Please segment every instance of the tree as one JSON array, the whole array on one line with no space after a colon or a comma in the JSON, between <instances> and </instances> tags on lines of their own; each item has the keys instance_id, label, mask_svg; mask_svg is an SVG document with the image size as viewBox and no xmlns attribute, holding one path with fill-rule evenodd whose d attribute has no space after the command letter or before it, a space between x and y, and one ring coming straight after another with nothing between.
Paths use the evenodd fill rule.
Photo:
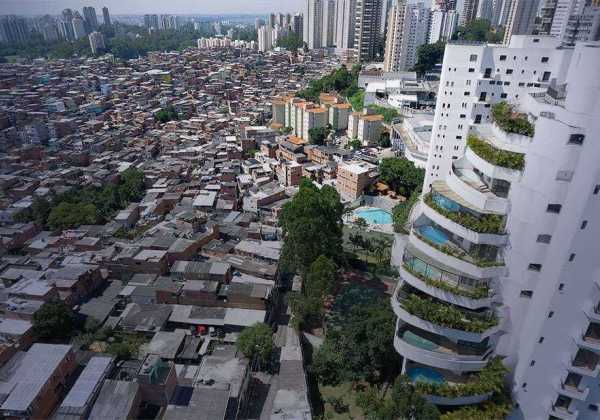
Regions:
<instances>
[{"instance_id":1,"label":"tree","mask_svg":"<svg viewBox=\"0 0 600 420\"><path fill-rule=\"evenodd\" d=\"M394 119L398 116L398 112L395 108L387 107L376 105L369 105L368 108L373 110L374 111L378 114L383 115L385 123L392 123Z\"/></svg>"},{"instance_id":2,"label":"tree","mask_svg":"<svg viewBox=\"0 0 600 420\"><path fill-rule=\"evenodd\" d=\"M331 293L335 284L337 272L337 266L331 259L321 254L310 266L306 278L304 286L306 296L317 297L322 300L327 295Z\"/></svg>"},{"instance_id":3,"label":"tree","mask_svg":"<svg viewBox=\"0 0 600 420\"><path fill-rule=\"evenodd\" d=\"M383 148L387 148L391 147L390 135L389 132L383 131L378 141L378 143L379 147Z\"/></svg>"},{"instance_id":4,"label":"tree","mask_svg":"<svg viewBox=\"0 0 600 420\"><path fill-rule=\"evenodd\" d=\"M328 136L330 131L329 127L325 126L326 127L316 127L309 129L309 135L310 143L313 144L319 145L323 145Z\"/></svg>"},{"instance_id":5,"label":"tree","mask_svg":"<svg viewBox=\"0 0 600 420\"><path fill-rule=\"evenodd\" d=\"M364 107L364 97L365 93L364 89L359 89L352 95L348 97L348 100L352 106L353 110L356 112L362 112Z\"/></svg>"},{"instance_id":6,"label":"tree","mask_svg":"<svg viewBox=\"0 0 600 420\"><path fill-rule=\"evenodd\" d=\"M273 343L272 330L267 324L261 323L258 323L246 328L240 334L236 343L237 349L243 353L249 360L258 360L261 366L266 367L270 360L273 349Z\"/></svg>"},{"instance_id":7,"label":"tree","mask_svg":"<svg viewBox=\"0 0 600 420\"><path fill-rule=\"evenodd\" d=\"M368 226L368 225L367 221L363 218L362 217L358 217L354 222L355 226L361 231L365 231Z\"/></svg>"},{"instance_id":8,"label":"tree","mask_svg":"<svg viewBox=\"0 0 600 420\"><path fill-rule=\"evenodd\" d=\"M77 326L76 316L71 308L61 301L52 301L44 304L33 316L33 333L38 340L61 340L69 337Z\"/></svg>"},{"instance_id":9,"label":"tree","mask_svg":"<svg viewBox=\"0 0 600 420\"><path fill-rule=\"evenodd\" d=\"M162 109L156 113L155 118L158 121L162 123L166 123L166 122L174 120L178 120L178 116L177 112L173 106L169 104L166 108Z\"/></svg>"},{"instance_id":10,"label":"tree","mask_svg":"<svg viewBox=\"0 0 600 420\"><path fill-rule=\"evenodd\" d=\"M287 49L289 51L295 51L303 47L303 41L302 37L297 34L290 32L289 34L282 36L277 39L277 46L283 48Z\"/></svg>"},{"instance_id":11,"label":"tree","mask_svg":"<svg viewBox=\"0 0 600 420\"><path fill-rule=\"evenodd\" d=\"M284 268L291 272L306 273L311 263L322 255L336 262L340 261L342 254L342 236L344 207L336 190L330 186L324 186L319 190L309 179L302 179L299 190L292 200L284 205L279 223L283 231L283 245L281 253L281 261Z\"/></svg>"},{"instance_id":12,"label":"tree","mask_svg":"<svg viewBox=\"0 0 600 420\"><path fill-rule=\"evenodd\" d=\"M366 291L364 287L351 287L336 298L327 322L328 328L328 333L323 344L316 353L310 370L318 377L320 383L327 385L336 385L345 381L360 381L365 380L372 384L380 382L394 373L399 365L399 357L393 349L393 340L395 329L395 316L387 304L380 298Z\"/></svg>"},{"instance_id":13,"label":"tree","mask_svg":"<svg viewBox=\"0 0 600 420\"><path fill-rule=\"evenodd\" d=\"M400 158L384 158L379 165L380 179L392 188L396 192L406 197L410 196L412 192L421 187L424 180L425 169L416 168L412 162L406 159Z\"/></svg>"},{"instance_id":14,"label":"tree","mask_svg":"<svg viewBox=\"0 0 600 420\"><path fill-rule=\"evenodd\" d=\"M476 41L482 42L497 43L502 41L504 34L503 29L497 30L493 28L488 20L479 18L481 19L475 19L471 21L464 26L459 26L451 39L455 40Z\"/></svg>"},{"instance_id":15,"label":"tree","mask_svg":"<svg viewBox=\"0 0 600 420\"><path fill-rule=\"evenodd\" d=\"M371 420L403 420L407 419L416 420L439 420L440 414L436 406L430 403L420 394L415 389L406 376L400 376L396 381L393 386L391 394L391 398L381 399L375 390L371 389L358 395L357 398L357 404L364 412L366 419Z\"/></svg>"},{"instance_id":16,"label":"tree","mask_svg":"<svg viewBox=\"0 0 600 420\"><path fill-rule=\"evenodd\" d=\"M348 146L353 150L357 150L361 148L362 147L362 143L357 139L353 139L347 142Z\"/></svg>"},{"instance_id":17,"label":"tree","mask_svg":"<svg viewBox=\"0 0 600 420\"><path fill-rule=\"evenodd\" d=\"M445 42L439 41L433 44L423 44L417 48L417 62L413 70L417 72L420 75L424 75L428 71L432 70L435 66L443 61L443 59L445 48Z\"/></svg>"}]
</instances>

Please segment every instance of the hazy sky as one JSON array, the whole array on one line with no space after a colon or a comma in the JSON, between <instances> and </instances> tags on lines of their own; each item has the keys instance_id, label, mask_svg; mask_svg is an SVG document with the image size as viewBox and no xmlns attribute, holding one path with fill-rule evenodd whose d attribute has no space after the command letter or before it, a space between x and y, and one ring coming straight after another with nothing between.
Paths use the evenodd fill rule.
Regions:
<instances>
[{"instance_id":1,"label":"hazy sky","mask_svg":"<svg viewBox=\"0 0 600 420\"><path fill-rule=\"evenodd\" d=\"M194 14L243 13L256 14L266 14L272 11L277 12L289 12L302 11L305 0L0 0L0 14L59 14L62 9L67 8L80 9L84 6L93 6L99 9L106 5L112 14L136 14L151 13Z\"/></svg>"}]
</instances>

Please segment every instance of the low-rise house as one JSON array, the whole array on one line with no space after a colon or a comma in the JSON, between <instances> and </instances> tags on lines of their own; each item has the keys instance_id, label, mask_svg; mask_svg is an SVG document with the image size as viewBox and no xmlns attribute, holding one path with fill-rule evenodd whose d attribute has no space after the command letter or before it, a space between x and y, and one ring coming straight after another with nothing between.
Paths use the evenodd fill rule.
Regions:
<instances>
[{"instance_id":1,"label":"low-rise house","mask_svg":"<svg viewBox=\"0 0 600 420\"><path fill-rule=\"evenodd\" d=\"M136 382L134 382L106 379L103 384L97 399L89 415L88 420L133 420L137 418L141 401L140 385Z\"/></svg>"}]
</instances>

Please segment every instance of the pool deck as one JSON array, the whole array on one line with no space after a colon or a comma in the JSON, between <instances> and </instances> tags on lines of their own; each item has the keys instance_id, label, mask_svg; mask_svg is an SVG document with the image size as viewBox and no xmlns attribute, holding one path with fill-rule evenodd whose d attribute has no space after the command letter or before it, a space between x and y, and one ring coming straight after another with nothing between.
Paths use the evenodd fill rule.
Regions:
<instances>
[{"instance_id":1,"label":"pool deck","mask_svg":"<svg viewBox=\"0 0 600 420\"><path fill-rule=\"evenodd\" d=\"M387 210L376 207L370 206L362 206L357 208L350 214L344 216L344 223L349 224L353 224L360 217L356 215L356 212L363 210L370 210L372 209L381 210L392 214ZM372 223L367 220L368 225L368 229L371 230L389 234L394 234L393 226L393 222L388 224L380 224Z\"/></svg>"}]
</instances>

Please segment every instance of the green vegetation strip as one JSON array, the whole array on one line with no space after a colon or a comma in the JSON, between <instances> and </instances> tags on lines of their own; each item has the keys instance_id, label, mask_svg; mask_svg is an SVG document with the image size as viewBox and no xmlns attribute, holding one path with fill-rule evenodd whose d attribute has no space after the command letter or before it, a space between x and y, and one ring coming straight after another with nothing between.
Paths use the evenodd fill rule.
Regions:
<instances>
[{"instance_id":1,"label":"green vegetation strip","mask_svg":"<svg viewBox=\"0 0 600 420\"><path fill-rule=\"evenodd\" d=\"M404 269L430 286L442 290L461 296L473 299L480 299L488 297L489 291L489 287L479 287L468 290L450 284L442 280L438 280L432 279L414 270L405 262L403 265Z\"/></svg>"},{"instance_id":2,"label":"green vegetation strip","mask_svg":"<svg viewBox=\"0 0 600 420\"><path fill-rule=\"evenodd\" d=\"M498 325L498 319L495 315L490 314L479 316L468 314L459 310L452 305L448 304L440 303L428 298L422 298L414 294L409 294L407 297L402 299L400 303L403 308L411 314L431 323L449 328L476 333L481 333L489 329Z\"/></svg>"},{"instance_id":3,"label":"green vegetation strip","mask_svg":"<svg viewBox=\"0 0 600 420\"><path fill-rule=\"evenodd\" d=\"M467 140L468 147L477 155L483 159L494 165L516 170L523 170L525 163L524 154L502 150L495 147L488 142L470 133Z\"/></svg>"},{"instance_id":4,"label":"green vegetation strip","mask_svg":"<svg viewBox=\"0 0 600 420\"><path fill-rule=\"evenodd\" d=\"M508 133L513 133L533 137L534 133L534 127L523 114L519 114L514 112L512 107L507 102L503 101L493 106L491 111L492 119L498 126Z\"/></svg>"},{"instance_id":5,"label":"green vegetation strip","mask_svg":"<svg viewBox=\"0 0 600 420\"><path fill-rule=\"evenodd\" d=\"M450 384L446 382L440 384L434 383L417 382L416 385L417 390L426 395L432 395L449 398L456 398L469 396L482 395L502 392L503 388L504 378L508 371L501 362L500 358L496 357L488 362L488 364L482 369L478 375L474 375L473 379L465 383L457 384Z\"/></svg>"},{"instance_id":6,"label":"green vegetation strip","mask_svg":"<svg viewBox=\"0 0 600 420\"><path fill-rule=\"evenodd\" d=\"M487 214L479 218L468 213L464 212L451 212L438 205L433 199L433 195L429 193L425 195L424 200L427 205L446 218L471 230L479 233L500 234L504 234L504 218L499 215Z\"/></svg>"}]
</instances>

